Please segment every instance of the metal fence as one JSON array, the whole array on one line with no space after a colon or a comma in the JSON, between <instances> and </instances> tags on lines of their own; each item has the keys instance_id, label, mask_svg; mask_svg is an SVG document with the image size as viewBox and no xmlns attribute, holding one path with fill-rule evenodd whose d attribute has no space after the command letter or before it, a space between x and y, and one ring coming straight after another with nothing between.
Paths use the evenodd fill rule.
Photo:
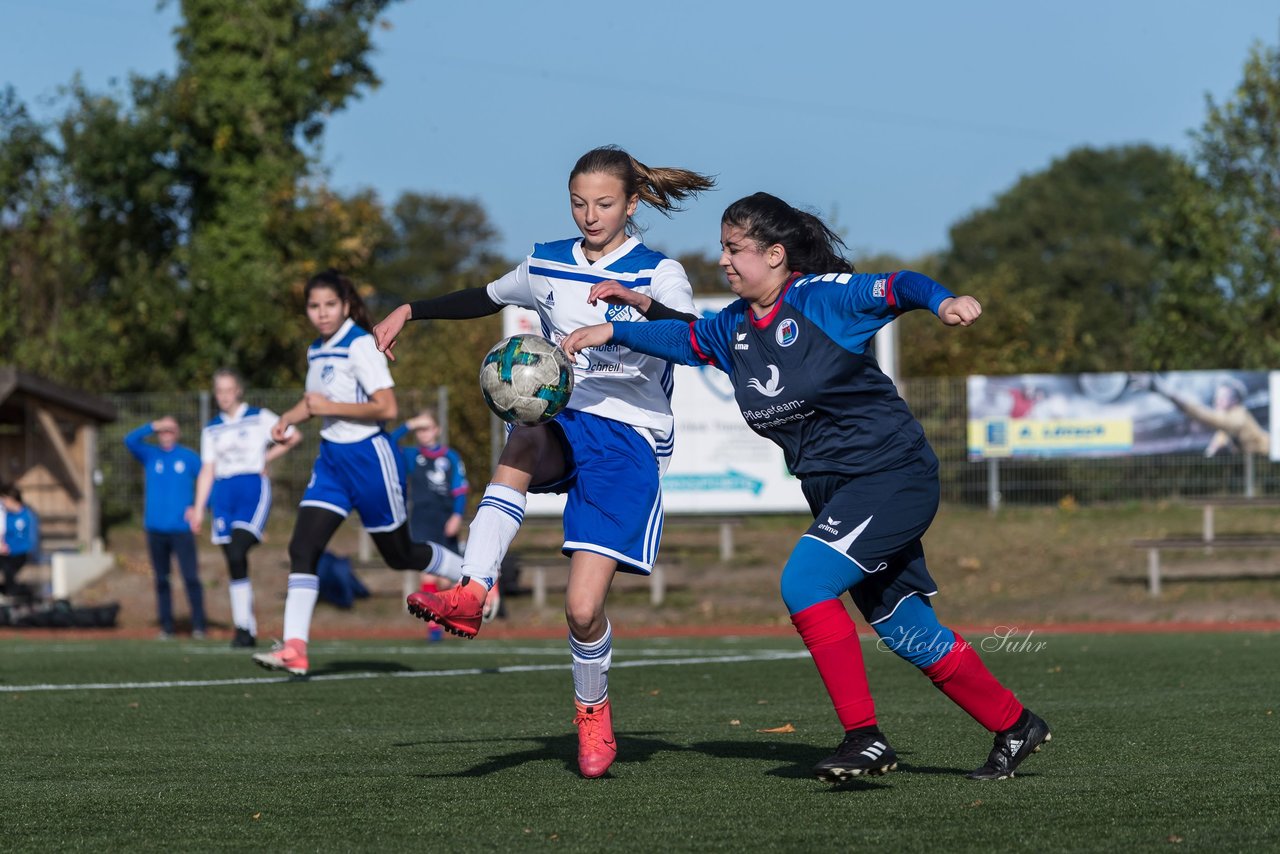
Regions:
<instances>
[{"instance_id":1,"label":"metal fence","mask_svg":"<svg viewBox=\"0 0 1280 854\"><path fill-rule=\"evenodd\" d=\"M941 462L942 496L946 501L989 506L1000 504L1043 505L1072 500L1080 504L1280 493L1280 465L1263 458L1224 453L1211 458L1187 455L1159 455L1116 458L971 462L967 459L966 387L964 378L904 380L901 391L922 424ZM125 433L164 414L173 414L183 427L182 443L198 448L200 427L210 414L208 392L199 393L108 395L119 411L119 421L105 427L99 443L104 525L135 517L142 505L141 469L122 444ZM314 425L298 448L274 464L272 473L276 507L295 505L306 485L319 442ZM300 389L249 391L245 400L281 413L299 399ZM408 412L425 405L438 406L446 429L448 412L435 390L401 392L401 412ZM477 484L487 478L488 460L468 460Z\"/></svg>"}]
</instances>

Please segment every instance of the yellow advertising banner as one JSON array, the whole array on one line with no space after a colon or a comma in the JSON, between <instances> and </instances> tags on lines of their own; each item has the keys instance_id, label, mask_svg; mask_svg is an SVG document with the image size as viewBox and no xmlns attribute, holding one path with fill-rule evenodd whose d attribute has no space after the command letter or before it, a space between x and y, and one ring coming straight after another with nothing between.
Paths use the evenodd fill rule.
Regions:
<instances>
[{"instance_id":1,"label":"yellow advertising banner","mask_svg":"<svg viewBox=\"0 0 1280 854\"><path fill-rule=\"evenodd\" d=\"M990 458L1003 458L1027 456L1099 456L1127 454L1133 450L1133 420L1065 419L1040 420L999 418L973 419L968 422L968 452L971 457Z\"/></svg>"}]
</instances>

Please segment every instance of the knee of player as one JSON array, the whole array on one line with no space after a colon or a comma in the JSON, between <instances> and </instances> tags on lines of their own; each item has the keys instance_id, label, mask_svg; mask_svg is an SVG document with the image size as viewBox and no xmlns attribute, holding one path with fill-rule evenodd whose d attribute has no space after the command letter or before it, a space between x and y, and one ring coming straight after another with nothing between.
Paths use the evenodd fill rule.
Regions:
<instances>
[{"instance_id":1,"label":"knee of player","mask_svg":"<svg viewBox=\"0 0 1280 854\"><path fill-rule=\"evenodd\" d=\"M793 550L781 574L780 581L780 594L789 612L795 614L819 602L840 597L846 592L861 578L861 574L851 571L852 563L846 556L824 543L811 537L803 537Z\"/></svg>"},{"instance_id":2,"label":"knee of player","mask_svg":"<svg viewBox=\"0 0 1280 854\"><path fill-rule=\"evenodd\" d=\"M313 542L306 538L296 536L289 542L288 551L292 572L312 572L323 551L323 545Z\"/></svg>"},{"instance_id":3,"label":"knee of player","mask_svg":"<svg viewBox=\"0 0 1280 854\"><path fill-rule=\"evenodd\" d=\"M570 597L566 598L565 614L568 626L573 634L580 637L587 637L594 634L594 630L604 619L603 603L595 601L586 597Z\"/></svg>"},{"instance_id":4,"label":"knee of player","mask_svg":"<svg viewBox=\"0 0 1280 854\"><path fill-rule=\"evenodd\" d=\"M913 595L903 600L889 617L876 623L872 627L879 636L878 647L891 651L912 664L922 669L929 667L944 658L956 645L956 636L952 630L940 624L927 601Z\"/></svg>"}]
</instances>

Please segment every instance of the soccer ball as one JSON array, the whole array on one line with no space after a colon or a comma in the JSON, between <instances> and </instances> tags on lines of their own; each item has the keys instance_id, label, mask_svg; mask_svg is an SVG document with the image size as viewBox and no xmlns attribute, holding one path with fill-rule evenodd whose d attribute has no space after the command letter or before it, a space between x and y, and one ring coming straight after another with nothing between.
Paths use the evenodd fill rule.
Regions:
<instances>
[{"instance_id":1,"label":"soccer ball","mask_svg":"<svg viewBox=\"0 0 1280 854\"><path fill-rule=\"evenodd\" d=\"M562 411L569 401L574 386L574 367L568 356L550 340L534 334L518 334L505 339L490 350L483 360L480 373L480 386L487 404L502 419L515 425L532 426L549 421Z\"/></svg>"}]
</instances>

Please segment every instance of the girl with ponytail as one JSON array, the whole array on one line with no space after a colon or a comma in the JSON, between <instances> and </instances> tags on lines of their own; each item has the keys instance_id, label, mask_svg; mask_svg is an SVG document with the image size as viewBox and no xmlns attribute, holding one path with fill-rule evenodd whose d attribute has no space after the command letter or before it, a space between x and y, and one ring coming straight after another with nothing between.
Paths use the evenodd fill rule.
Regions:
<instances>
[{"instance_id":1,"label":"girl with ponytail","mask_svg":"<svg viewBox=\"0 0 1280 854\"><path fill-rule=\"evenodd\" d=\"M464 637L474 637L496 604L498 566L523 522L528 491L566 493L563 551L571 560L566 599L579 745L578 764L583 777L603 776L616 756L608 689L612 634L604 606L615 571L651 574L664 522L659 482L674 447L669 393L671 368L664 361L613 346L577 359L574 391L566 409L547 425L513 428L469 530L463 583L441 593L419 592L408 597L409 612ZM687 169L648 166L614 145L584 153L570 170L568 186L571 214L581 236L537 245L518 267L489 285L400 306L373 329L379 349L390 355L398 335L408 320L473 318L497 313L508 304L538 311L544 334L558 342L569 331L619 315L619 309L588 299L592 285L612 280L636 300L620 314L638 320L693 316L692 289L682 265L639 242L633 217L641 202L669 216L681 203L714 185L713 179Z\"/></svg>"}]
</instances>

